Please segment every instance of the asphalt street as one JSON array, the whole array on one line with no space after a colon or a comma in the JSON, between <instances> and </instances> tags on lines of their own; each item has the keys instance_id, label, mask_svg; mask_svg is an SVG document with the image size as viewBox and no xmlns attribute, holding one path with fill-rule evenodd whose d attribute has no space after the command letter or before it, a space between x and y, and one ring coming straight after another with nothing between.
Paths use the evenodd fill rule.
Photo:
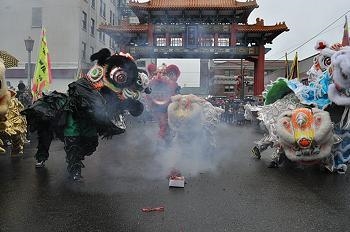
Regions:
<instances>
[{"instance_id":1,"label":"asphalt street","mask_svg":"<svg viewBox=\"0 0 350 232\"><path fill-rule=\"evenodd\" d=\"M65 155L62 143L56 139L51 146L50 157L44 169L34 169L35 139L26 147L23 159L12 159L5 155L0 156L0 231L36 231L70 231L157 232L174 232L277 231L350 231L350 196L349 173L342 175L324 173L316 167L281 167L273 170L267 167L271 150L264 152L261 161L253 158L250 151L254 140L263 136L250 126L221 125L216 135L217 148L206 155L185 154L181 151L182 147L169 152L166 148L159 149L160 143L157 139L157 124L152 122L128 124L127 132L110 140L102 140L96 152L84 161L85 167L83 171L84 181L79 183L69 180L66 170ZM169 188L167 177L173 167L177 169L187 178L185 188ZM142 212L141 208L164 206L164 212Z\"/></svg>"}]
</instances>

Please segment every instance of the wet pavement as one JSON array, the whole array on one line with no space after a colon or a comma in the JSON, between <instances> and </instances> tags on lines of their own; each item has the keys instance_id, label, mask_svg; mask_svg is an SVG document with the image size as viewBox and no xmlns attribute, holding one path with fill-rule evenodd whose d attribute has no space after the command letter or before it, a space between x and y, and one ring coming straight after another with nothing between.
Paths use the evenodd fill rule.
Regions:
<instances>
[{"instance_id":1,"label":"wet pavement","mask_svg":"<svg viewBox=\"0 0 350 232\"><path fill-rule=\"evenodd\" d=\"M70 181L66 172L63 145L60 141L54 141L51 147L49 159L45 169L35 169L33 156L35 152L34 142L26 147L24 159L12 159L4 155L0 156L0 231L106 231L173 232L279 231L349 231L350 207L350 176L324 173L314 167L300 168L281 167L277 169L267 169L270 149L264 153L261 161L251 157L250 150L253 145L253 140L262 136L249 126L220 126L217 135L217 150L206 156L179 155L179 150L175 150L171 153L164 149L159 149L156 137L157 127L155 123L138 123L134 122L123 135L116 136L111 140L101 140L97 152L83 162L87 168L83 169L84 182L78 183ZM184 189L169 189L166 177L172 167L178 168L185 175L187 184ZM165 212L142 212L140 208L164 206Z\"/></svg>"}]
</instances>

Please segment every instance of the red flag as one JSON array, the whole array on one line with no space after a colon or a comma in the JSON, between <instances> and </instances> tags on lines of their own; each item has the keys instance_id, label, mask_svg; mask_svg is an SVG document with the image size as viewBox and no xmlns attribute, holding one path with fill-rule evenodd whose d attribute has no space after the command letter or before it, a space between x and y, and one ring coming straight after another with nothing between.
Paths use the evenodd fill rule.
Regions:
<instances>
[{"instance_id":1,"label":"red flag","mask_svg":"<svg viewBox=\"0 0 350 232\"><path fill-rule=\"evenodd\" d=\"M347 20L347 16L345 16L344 32L343 34L342 45L345 46L350 46L349 35L348 24Z\"/></svg>"}]
</instances>

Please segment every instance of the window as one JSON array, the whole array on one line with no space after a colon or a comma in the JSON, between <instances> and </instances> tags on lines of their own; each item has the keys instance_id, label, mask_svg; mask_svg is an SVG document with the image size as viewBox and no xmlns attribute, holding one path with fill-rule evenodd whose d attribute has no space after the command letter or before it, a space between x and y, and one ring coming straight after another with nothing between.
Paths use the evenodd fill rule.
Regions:
<instances>
[{"instance_id":1,"label":"window","mask_svg":"<svg viewBox=\"0 0 350 232\"><path fill-rule=\"evenodd\" d=\"M105 33L100 31L99 32L99 40L104 43L105 41Z\"/></svg>"},{"instance_id":2,"label":"window","mask_svg":"<svg viewBox=\"0 0 350 232\"><path fill-rule=\"evenodd\" d=\"M95 33L95 21L92 17L91 19L91 23L90 27L91 25L90 31L91 35L93 35L94 37Z\"/></svg>"},{"instance_id":3,"label":"window","mask_svg":"<svg viewBox=\"0 0 350 232\"><path fill-rule=\"evenodd\" d=\"M42 8L40 7L33 7L32 10L32 27L42 27Z\"/></svg>"},{"instance_id":4,"label":"window","mask_svg":"<svg viewBox=\"0 0 350 232\"><path fill-rule=\"evenodd\" d=\"M173 37L172 36L170 42L170 46L183 46L183 40L181 36L179 35L177 35Z\"/></svg>"},{"instance_id":5,"label":"window","mask_svg":"<svg viewBox=\"0 0 350 232\"><path fill-rule=\"evenodd\" d=\"M104 18L106 18L106 5L104 1L102 0L100 0L100 16Z\"/></svg>"},{"instance_id":6,"label":"window","mask_svg":"<svg viewBox=\"0 0 350 232\"><path fill-rule=\"evenodd\" d=\"M214 46L214 37L211 35L203 35L200 39L200 46L207 47Z\"/></svg>"},{"instance_id":7,"label":"window","mask_svg":"<svg viewBox=\"0 0 350 232\"><path fill-rule=\"evenodd\" d=\"M166 41L167 43L165 34L158 34L154 36L156 37L155 43L156 41L156 46L167 46Z\"/></svg>"},{"instance_id":8,"label":"window","mask_svg":"<svg viewBox=\"0 0 350 232\"><path fill-rule=\"evenodd\" d=\"M112 21L112 25L115 25L115 14L113 12Z\"/></svg>"},{"instance_id":9,"label":"window","mask_svg":"<svg viewBox=\"0 0 350 232\"><path fill-rule=\"evenodd\" d=\"M224 92L226 93L230 93L234 92L234 85L225 85L224 88Z\"/></svg>"},{"instance_id":10,"label":"window","mask_svg":"<svg viewBox=\"0 0 350 232\"><path fill-rule=\"evenodd\" d=\"M228 70L224 70L224 75L227 76L234 76L234 70L226 69Z\"/></svg>"},{"instance_id":11,"label":"window","mask_svg":"<svg viewBox=\"0 0 350 232\"><path fill-rule=\"evenodd\" d=\"M110 16L109 21L111 25L113 21L113 13L111 9L110 11Z\"/></svg>"},{"instance_id":12,"label":"window","mask_svg":"<svg viewBox=\"0 0 350 232\"><path fill-rule=\"evenodd\" d=\"M85 30L87 30L87 16L86 12L83 11L82 14L82 28Z\"/></svg>"},{"instance_id":13,"label":"window","mask_svg":"<svg viewBox=\"0 0 350 232\"><path fill-rule=\"evenodd\" d=\"M96 4L95 1L96 0L91 0L91 8L95 9Z\"/></svg>"},{"instance_id":14,"label":"window","mask_svg":"<svg viewBox=\"0 0 350 232\"><path fill-rule=\"evenodd\" d=\"M91 46L90 49L91 55L94 54L94 47Z\"/></svg>"},{"instance_id":15,"label":"window","mask_svg":"<svg viewBox=\"0 0 350 232\"><path fill-rule=\"evenodd\" d=\"M226 37L219 37L218 40L218 45L216 46L229 46L230 39Z\"/></svg>"},{"instance_id":16,"label":"window","mask_svg":"<svg viewBox=\"0 0 350 232\"><path fill-rule=\"evenodd\" d=\"M166 46L166 38L164 37L158 37L160 38L156 38L156 46Z\"/></svg>"},{"instance_id":17,"label":"window","mask_svg":"<svg viewBox=\"0 0 350 232\"><path fill-rule=\"evenodd\" d=\"M82 42L82 60L85 60L86 58L86 43L84 42Z\"/></svg>"},{"instance_id":18,"label":"window","mask_svg":"<svg viewBox=\"0 0 350 232\"><path fill-rule=\"evenodd\" d=\"M112 37L110 37L109 40L109 46L113 51L114 49L114 41Z\"/></svg>"}]
</instances>

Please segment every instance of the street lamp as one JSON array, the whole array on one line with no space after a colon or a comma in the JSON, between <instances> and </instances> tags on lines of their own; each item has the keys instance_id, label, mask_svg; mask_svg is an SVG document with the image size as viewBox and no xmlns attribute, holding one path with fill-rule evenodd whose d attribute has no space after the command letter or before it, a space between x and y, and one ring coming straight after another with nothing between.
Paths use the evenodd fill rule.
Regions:
<instances>
[{"instance_id":1,"label":"street lamp","mask_svg":"<svg viewBox=\"0 0 350 232\"><path fill-rule=\"evenodd\" d=\"M34 41L30 36L28 38L24 40L25 44L26 50L28 53L28 67L27 78L27 82L28 90L31 91L31 53L33 49Z\"/></svg>"}]
</instances>

